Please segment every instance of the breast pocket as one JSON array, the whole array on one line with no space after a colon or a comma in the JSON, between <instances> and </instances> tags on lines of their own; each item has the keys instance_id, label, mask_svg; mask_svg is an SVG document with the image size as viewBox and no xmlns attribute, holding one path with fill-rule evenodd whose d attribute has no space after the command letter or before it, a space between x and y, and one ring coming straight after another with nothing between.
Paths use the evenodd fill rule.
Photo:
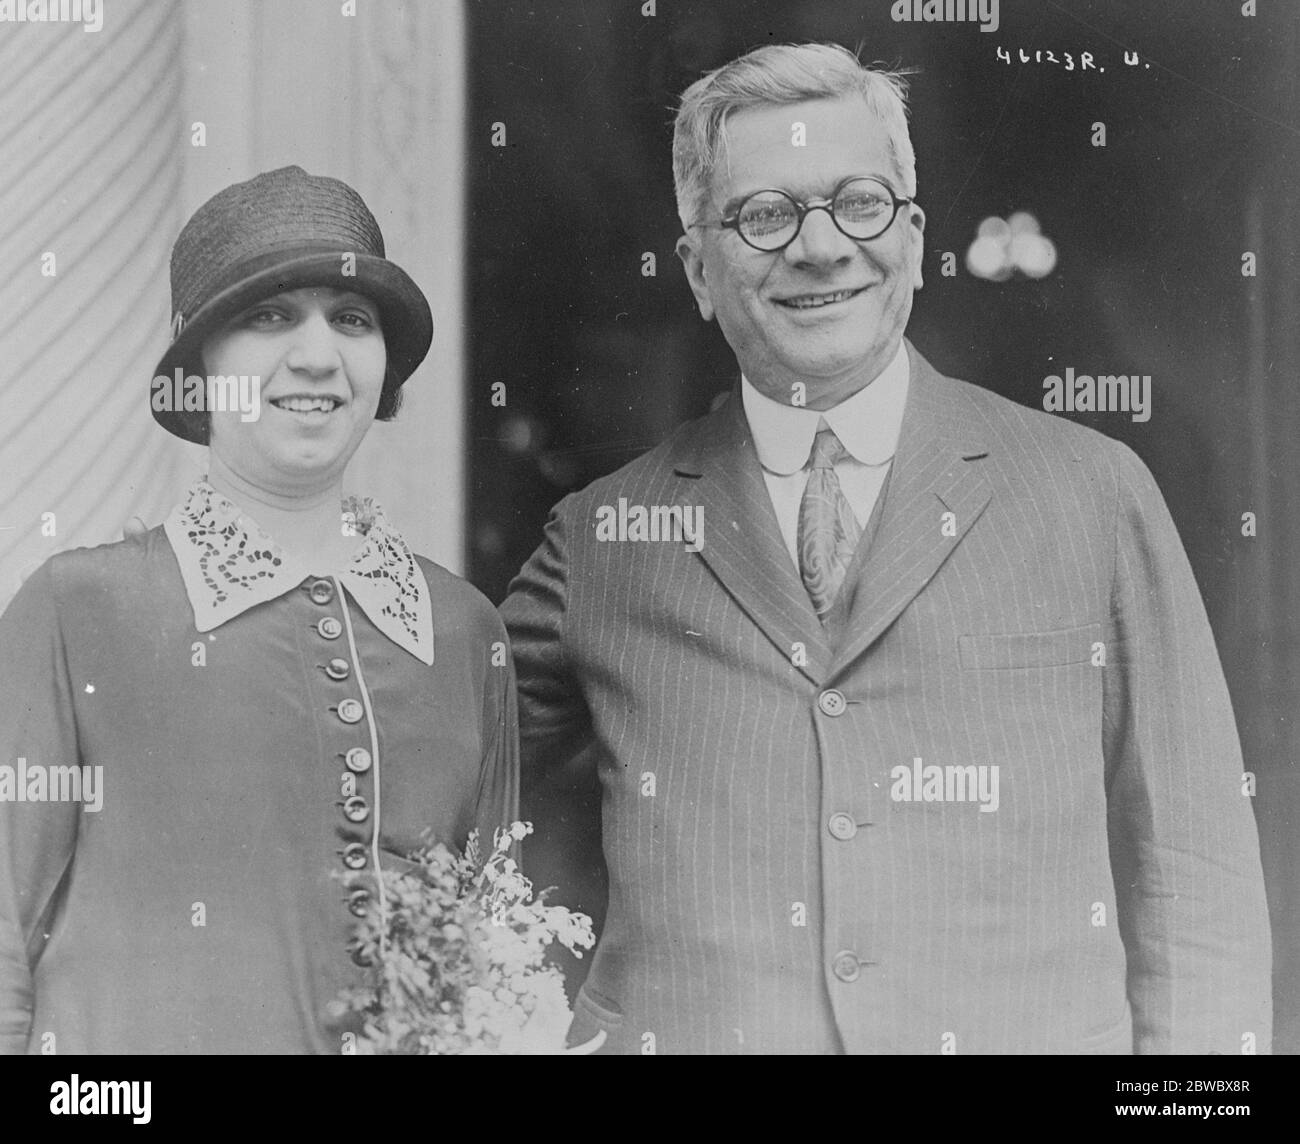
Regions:
<instances>
[{"instance_id":1,"label":"breast pocket","mask_svg":"<svg viewBox=\"0 0 1300 1144\"><path fill-rule=\"evenodd\" d=\"M959 661L962 669L974 671L1046 668L1093 662L1098 657L1101 640L1101 623L1093 623L1055 631L1000 634L970 634L960 636L958 641Z\"/></svg>"}]
</instances>

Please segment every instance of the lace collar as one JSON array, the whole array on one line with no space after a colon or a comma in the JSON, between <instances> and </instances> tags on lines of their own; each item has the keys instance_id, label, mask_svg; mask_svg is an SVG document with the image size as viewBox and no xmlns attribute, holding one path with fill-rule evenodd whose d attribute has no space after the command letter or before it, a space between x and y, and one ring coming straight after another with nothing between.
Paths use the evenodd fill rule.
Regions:
<instances>
[{"instance_id":1,"label":"lace collar","mask_svg":"<svg viewBox=\"0 0 1300 1144\"><path fill-rule=\"evenodd\" d=\"M356 603L389 639L428 665L434 663L433 628L429 589L416 558L400 534L389 525L381 509L369 498L348 497L340 510L366 540L346 568L319 573L283 551L263 528L201 478L166 519L163 528L177 558L198 631L210 631L256 605L282 596L313 575L336 574Z\"/></svg>"}]
</instances>

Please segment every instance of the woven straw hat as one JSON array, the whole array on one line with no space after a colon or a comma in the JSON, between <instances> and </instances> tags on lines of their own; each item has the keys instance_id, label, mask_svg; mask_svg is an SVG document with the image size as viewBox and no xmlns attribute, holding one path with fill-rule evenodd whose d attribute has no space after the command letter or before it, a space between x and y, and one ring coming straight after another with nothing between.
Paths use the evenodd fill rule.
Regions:
<instances>
[{"instance_id":1,"label":"woven straw hat","mask_svg":"<svg viewBox=\"0 0 1300 1144\"><path fill-rule=\"evenodd\" d=\"M273 294L308 286L331 286L369 296L379 307L390 375L401 385L425 357L432 339L432 316L425 296L403 269L387 259L380 227L360 196L348 184L291 166L258 175L220 191L197 210L180 233L171 255L172 342L154 372L170 378L179 367L185 375L205 373L200 350L204 341L242 309ZM191 442L207 443L207 414L153 408L153 416L168 431Z\"/></svg>"}]
</instances>

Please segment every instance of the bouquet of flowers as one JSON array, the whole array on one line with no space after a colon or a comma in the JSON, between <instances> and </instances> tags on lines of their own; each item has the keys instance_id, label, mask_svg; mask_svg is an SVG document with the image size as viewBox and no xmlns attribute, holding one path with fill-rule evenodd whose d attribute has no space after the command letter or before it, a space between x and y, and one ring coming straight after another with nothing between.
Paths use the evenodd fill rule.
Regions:
<instances>
[{"instance_id":1,"label":"bouquet of flowers","mask_svg":"<svg viewBox=\"0 0 1300 1144\"><path fill-rule=\"evenodd\" d=\"M532 886L509 855L510 847L533 831L530 823L514 822L508 829L495 831L493 852L480 867L477 832L472 833L462 856L429 838L411 856L413 870L381 870L382 894L372 893L353 934L360 960L368 964L364 983L344 989L332 1006L334 1016L360 1013L363 1027L356 1046L359 1053L422 1055L560 1053L572 1017L560 970L546 963L546 951L556 940L578 957L595 943L589 916L545 903L545 891L533 899Z\"/></svg>"}]
</instances>

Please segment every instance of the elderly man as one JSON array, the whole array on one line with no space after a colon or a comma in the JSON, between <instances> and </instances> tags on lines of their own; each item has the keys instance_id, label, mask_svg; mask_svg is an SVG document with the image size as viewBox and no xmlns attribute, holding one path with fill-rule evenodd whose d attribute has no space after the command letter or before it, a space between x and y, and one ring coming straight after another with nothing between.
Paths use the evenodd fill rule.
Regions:
<instances>
[{"instance_id":1,"label":"elderly man","mask_svg":"<svg viewBox=\"0 0 1300 1144\"><path fill-rule=\"evenodd\" d=\"M685 91L673 140L683 265L702 318L719 322L742 371L730 401L626 467L563 499L503 607L518 667L526 765L536 775L581 755L599 774L610 902L604 932L577 1004L573 1041L605 1029L611 1050L627 1052L1079 1053L1266 1052L1270 1040L1268 931L1256 837L1227 690L1194 579L1161 496L1143 464L1121 443L937 373L903 336L922 271L923 230L900 76L867 68L841 47L764 47L709 74Z\"/></svg>"}]
</instances>

